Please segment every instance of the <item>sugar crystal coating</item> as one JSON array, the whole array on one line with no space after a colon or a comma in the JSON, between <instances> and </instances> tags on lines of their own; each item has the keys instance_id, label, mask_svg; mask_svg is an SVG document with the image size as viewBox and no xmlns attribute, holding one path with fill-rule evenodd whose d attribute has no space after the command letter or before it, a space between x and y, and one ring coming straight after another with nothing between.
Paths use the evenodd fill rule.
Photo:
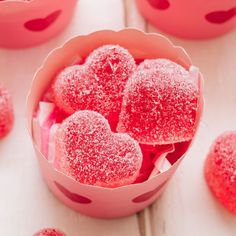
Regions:
<instances>
[{"instance_id":1,"label":"sugar crystal coating","mask_svg":"<svg viewBox=\"0 0 236 236\"><path fill-rule=\"evenodd\" d=\"M135 139L139 142L145 144L167 144L186 141L192 139L196 129L195 124L196 113L198 108L198 100L199 96L198 85L196 79L192 78L186 70L173 62L162 59L157 59L153 60L146 60L142 63L140 65L137 70L130 78L127 83L124 93L122 108L117 129L118 132L125 132Z\"/></svg>"},{"instance_id":2,"label":"sugar crystal coating","mask_svg":"<svg viewBox=\"0 0 236 236\"><path fill-rule=\"evenodd\" d=\"M14 119L13 109L12 100L10 95L8 91L0 85L0 138L1 138L7 135L10 131L13 125Z\"/></svg>"},{"instance_id":3,"label":"sugar crystal coating","mask_svg":"<svg viewBox=\"0 0 236 236\"><path fill-rule=\"evenodd\" d=\"M66 236L66 234L61 231L57 229L49 228L45 228L47 229L43 229L35 233L33 236Z\"/></svg>"},{"instance_id":4,"label":"sugar crystal coating","mask_svg":"<svg viewBox=\"0 0 236 236\"><path fill-rule=\"evenodd\" d=\"M176 76L180 77L181 76L185 77L189 75L189 72L184 68L180 65L170 60L162 58L157 58L159 59L147 59L142 62L137 68L138 71L140 71L148 69L163 71L165 73L170 76Z\"/></svg>"},{"instance_id":5,"label":"sugar crystal coating","mask_svg":"<svg viewBox=\"0 0 236 236\"><path fill-rule=\"evenodd\" d=\"M57 163L59 170L81 183L106 187L117 187L133 183L138 176L142 161L142 154L138 143L126 134L118 134L111 131L107 120L97 112L85 110L76 112L65 120L63 122L57 131L55 137L56 155Z\"/></svg>"},{"instance_id":6,"label":"sugar crystal coating","mask_svg":"<svg viewBox=\"0 0 236 236\"><path fill-rule=\"evenodd\" d=\"M236 214L236 131L230 131L222 134L218 137L216 139L213 143L207 157L205 164L205 178L208 185L211 190L217 199L223 204L226 209L235 214Z\"/></svg>"},{"instance_id":7,"label":"sugar crystal coating","mask_svg":"<svg viewBox=\"0 0 236 236\"><path fill-rule=\"evenodd\" d=\"M97 111L107 118L111 117L118 120L118 113L120 112L124 87L130 75L132 74L136 67L135 61L129 52L125 49L117 45L105 45L94 50L87 58L84 65L75 65L65 69L58 75L53 86L54 95L56 104L67 113L71 114L76 111L85 109Z\"/></svg>"},{"instance_id":8,"label":"sugar crystal coating","mask_svg":"<svg viewBox=\"0 0 236 236\"><path fill-rule=\"evenodd\" d=\"M82 65L75 65L66 68L58 75L52 87L54 97L56 105L64 111L69 114L71 114L78 110L83 110L96 105L96 100L92 100L96 94L98 88L96 84L91 83L91 78L86 72L86 68Z\"/></svg>"}]
</instances>

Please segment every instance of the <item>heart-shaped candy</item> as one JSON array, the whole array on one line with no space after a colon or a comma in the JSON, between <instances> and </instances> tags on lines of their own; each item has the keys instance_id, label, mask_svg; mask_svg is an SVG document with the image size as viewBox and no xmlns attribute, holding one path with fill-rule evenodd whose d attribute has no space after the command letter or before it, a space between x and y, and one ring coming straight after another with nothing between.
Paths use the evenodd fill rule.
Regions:
<instances>
[{"instance_id":1,"label":"heart-shaped candy","mask_svg":"<svg viewBox=\"0 0 236 236\"><path fill-rule=\"evenodd\" d=\"M177 142L180 142L192 139L196 129L195 124L196 113L198 108L198 101L199 95L197 78L191 78L191 74L179 65L171 61L164 59L155 59L153 60L146 60L142 63L140 65L137 70L131 77L127 83L124 93L123 103L119 121L117 128L118 132L125 132L139 142L145 144L169 144Z\"/></svg>"},{"instance_id":2,"label":"heart-shaped candy","mask_svg":"<svg viewBox=\"0 0 236 236\"><path fill-rule=\"evenodd\" d=\"M56 78L53 85L53 91L56 105L69 114L71 114L79 110L93 110L98 112L109 119L118 120L118 115L120 111L122 100L124 87L130 75L132 74L136 67L134 59L127 50L117 45L105 45L93 51L88 57L84 65L75 65L65 69Z\"/></svg>"},{"instance_id":3,"label":"heart-shaped candy","mask_svg":"<svg viewBox=\"0 0 236 236\"><path fill-rule=\"evenodd\" d=\"M97 112L85 110L83 111L78 111L66 119L59 127L55 136L56 160L59 170L81 183L86 184L107 187L117 187L133 183L137 177L142 163L142 154L138 143L127 134L118 134L111 131L107 120Z\"/></svg>"},{"instance_id":4,"label":"heart-shaped candy","mask_svg":"<svg viewBox=\"0 0 236 236\"><path fill-rule=\"evenodd\" d=\"M205 165L205 177L208 185L210 189L215 196L225 207L227 209L234 214L236 214L236 131L229 131L220 135L214 142L208 154Z\"/></svg>"}]
</instances>

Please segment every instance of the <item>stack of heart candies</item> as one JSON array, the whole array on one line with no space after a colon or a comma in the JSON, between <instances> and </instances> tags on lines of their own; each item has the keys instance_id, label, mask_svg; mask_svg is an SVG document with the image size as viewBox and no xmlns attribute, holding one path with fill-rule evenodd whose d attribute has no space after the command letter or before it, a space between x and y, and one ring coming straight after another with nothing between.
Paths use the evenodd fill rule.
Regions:
<instances>
[{"instance_id":1,"label":"stack of heart candies","mask_svg":"<svg viewBox=\"0 0 236 236\"><path fill-rule=\"evenodd\" d=\"M143 182L165 171L181 157L183 151L190 143L196 131L200 95L198 74L193 70L187 70L180 65L168 59L163 58L149 59L134 59L128 50L118 45L109 44L99 47L94 50L86 57L67 67L60 69L53 79L50 85L40 99L39 105L34 115L34 123L39 123L43 135L38 144L40 150L56 170L83 184L111 188Z\"/></svg>"}]
</instances>

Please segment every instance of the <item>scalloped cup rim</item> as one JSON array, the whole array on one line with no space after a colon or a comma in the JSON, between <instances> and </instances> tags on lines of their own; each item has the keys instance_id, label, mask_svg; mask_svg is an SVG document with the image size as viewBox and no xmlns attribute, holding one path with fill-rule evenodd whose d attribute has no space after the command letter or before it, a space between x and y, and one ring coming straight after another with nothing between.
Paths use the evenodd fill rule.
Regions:
<instances>
[{"instance_id":1,"label":"scalloped cup rim","mask_svg":"<svg viewBox=\"0 0 236 236\"><path fill-rule=\"evenodd\" d=\"M17 4L29 4L38 0L31 0L27 1L19 0L3 0L5 1L1 1L0 4L8 4L6 3L14 4L12 3Z\"/></svg>"}]
</instances>

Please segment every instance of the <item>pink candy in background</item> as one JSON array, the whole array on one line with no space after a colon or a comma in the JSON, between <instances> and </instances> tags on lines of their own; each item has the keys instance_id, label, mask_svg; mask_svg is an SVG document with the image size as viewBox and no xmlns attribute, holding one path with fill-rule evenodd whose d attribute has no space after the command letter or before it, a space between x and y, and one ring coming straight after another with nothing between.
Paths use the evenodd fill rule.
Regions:
<instances>
[{"instance_id":1,"label":"pink candy in background","mask_svg":"<svg viewBox=\"0 0 236 236\"><path fill-rule=\"evenodd\" d=\"M44 228L46 229L42 229L35 233L33 236L66 236L66 234L58 229L50 228Z\"/></svg>"},{"instance_id":2,"label":"pink candy in background","mask_svg":"<svg viewBox=\"0 0 236 236\"><path fill-rule=\"evenodd\" d=\"M14 120L14 115L12 99L7 89L5 89L0 83L0 139L5 137L11 130L13 126Z\"/></svg>"},{"instance_id":3,"label":"pink candy in background","mask_svg":"<svg viewBox=\"0 0 236 236\"><path fill-rule=\"evenodd\" d=\"M64 203L75 210L88 215L98 217L109 218L125 216L133 214L143 209L154 201L163 191L168 181L173 175L189 147L191 141L186 145L175 145L175 151L173 152L172 148L166 148L162 154L161 152L153 172L147 180L143 182L115 188L107 188L82 184L76 181L55 169L53 165L53 160L43 155L41 150L43 133L39 123L34 121L34 116L43 94L48 88L56 74L63 68L74 64L74 62L87 57L90 52L102 45L107 44L117 44L129 50L135 59L166 58L175 62L181 65L189 71L192 66L191 60L183 49L175 46L166 37L156 34L146 34L140 31L132 29L127 29L117 32L108 30L98 31L89 35L76 37L67 42L64 46L55 50L50 54L41 68L36 74L28 97L27 108L27 116L28 126L34 145L35 150L44 179L54 194ZM196 126L198 126L202 111L203 102L202 99L202 76L196 69L196 73L198 80L200 93L199 106L196 119ZM53 109L45 111L45 121ZM168 155L170 155L173 163L168 160Z\"/></svg>"},{"instance_id":4,"label":"pink candy in background","mask_svg":"<svg viewBox=\"0 0 236 236\"><path fill-rule=\"evenodd\" d=\"M44 42L48 40L64 29L69 22L72 16L77 0L52 0L48 1L46 0L42 0L20 1L15 0L13 1L0 1L0 47L12 48L16 48L29 47Z\"/></svg>"},{"instance_id":5,"label":"pink candy in background","mask_svg":"<svg viewBox=\"0 0 236 236\"><path fill-rule=\"evenodd\" d=\"M236 27L236 0L136 0L139 9L143 16L149 20L152 24L162 31L172 34L176 36L188 38L206 38L215 37L223 34L231 30Z\"/></svg>"},{"instance_id":6,"label":"pink candy in background","mask_svg":"<svg viewBox=\"0 0 236 236\"><path fill-rule=\"evenodd\" d=\"M228 210L232 213L236 215L236 171L235 173L236 167L236 131L226 131L218 136L213 143L210 149L205 162L205 168L204 170L205 178L209 188L218 201Z\"/></svg>"}]
</instances>

